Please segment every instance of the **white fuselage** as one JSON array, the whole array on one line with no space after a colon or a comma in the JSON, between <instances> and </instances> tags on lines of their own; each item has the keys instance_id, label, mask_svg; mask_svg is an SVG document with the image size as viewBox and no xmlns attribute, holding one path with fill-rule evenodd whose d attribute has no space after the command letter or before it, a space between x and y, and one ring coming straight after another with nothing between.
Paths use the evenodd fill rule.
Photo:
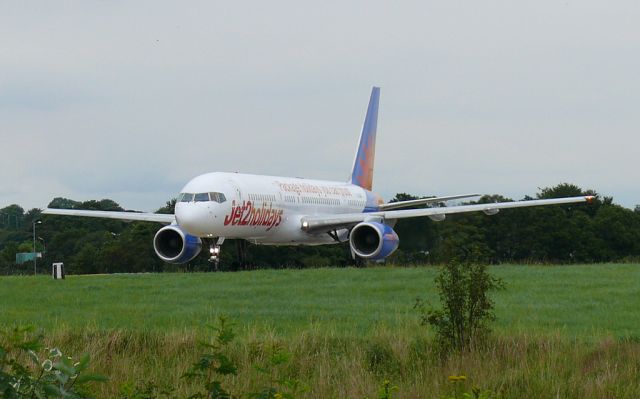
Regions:
<instances>
[{"instance_id":1,"label":"white fuselage","mask_svg":"<svg viewBox=\"0 0 640 399\"><path fill-rule=\"evenodd\" d=\"M301 229L301 220L303 216L335 215L349 213L359 213L372 208L383 201L380 197L358 186L348 183L297 178L215 172L201 175L188 182L182 190L175 208L176 220L179 226L192 235L207 238L239 238L262 244L325 244L337 241L327 234L310 234ZM335 232L342 242L347 236L347 230Z\"/></svg>"}]
</instances>

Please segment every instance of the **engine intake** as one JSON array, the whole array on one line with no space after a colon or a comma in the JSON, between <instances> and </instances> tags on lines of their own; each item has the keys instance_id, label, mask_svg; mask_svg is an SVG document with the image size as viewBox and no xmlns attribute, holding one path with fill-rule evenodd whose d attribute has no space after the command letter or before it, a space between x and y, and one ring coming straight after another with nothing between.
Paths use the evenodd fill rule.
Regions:
<instances>
[{"instance_id":1,"label":"engine intake","mask_svg":"<svg viewBox=\"0 0 640 399\"><path fill-rule=\"evenodd\" d=\"M362 258L376 260L385 258L392 254L397 248L399 244L399 240L398 236L392 228L386 224L375 222L362 222L355 226L350 233L349 240L352 251L358 256Z\"/></svg>"},{"instance_id":2,"label":"engine intake","mask_svg":"<svg viewBox=\"0 0 640 399\"><path fill-rule=\"evenodd\" d=\"M190 235L185 232L176 225L162 227L156 234L153 242L155 251L159 258L168 263L172 263L179 264L188 262L196 257L200 253L202 245L202 240L198 237Z\"/></svg>"}]
</instances>

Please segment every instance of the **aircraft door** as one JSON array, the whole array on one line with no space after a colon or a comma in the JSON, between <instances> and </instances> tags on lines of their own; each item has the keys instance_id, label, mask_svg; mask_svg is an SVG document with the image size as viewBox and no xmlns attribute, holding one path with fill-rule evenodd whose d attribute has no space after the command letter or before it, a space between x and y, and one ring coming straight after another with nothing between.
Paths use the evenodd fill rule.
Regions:
<instances>
[{"instance_id":1,"label":"aircraft door","mask_svg":"<svg viewBox=\"0 0 640 399\"><path fill-rule=\"evenodd\" d=\"M243 198L242 196L242 192L241 188L234 182L235 181L229 180L229 183L233 190L233 194L235 198L237 203L242 203Z\"/></svg>"}]
</instances>

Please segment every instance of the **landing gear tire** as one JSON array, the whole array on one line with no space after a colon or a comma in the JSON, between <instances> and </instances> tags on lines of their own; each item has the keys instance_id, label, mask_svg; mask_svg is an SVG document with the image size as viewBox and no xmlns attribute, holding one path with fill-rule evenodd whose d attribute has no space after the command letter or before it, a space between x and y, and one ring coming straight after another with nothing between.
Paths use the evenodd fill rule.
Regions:
<instances>
[{"instance_id":1,"label":"landing gear tire","mask_svg":"<svg viewBox=\"0 0 640 399\"><path fill-rule=\"evenodd\" d=\"M213 264L214 271L218 271L219 264L220 260L220 256L221 246L224 241L224 237L219 237L221 238L211 240L209 247L209 256L208 261Z\"/></svg>"},{"instance_id":2,"label":"landing gear tire","mask_svg":"<svg viewBox=\"0 0 640 399\"><path fill-rule=\"evenodd\" d=\"M214 271L218 271L218 268L220 259L219 254L220 256L220 246L213 244L210 247L209 252L210 256L208 260L209 262L213 264L214 270Z\"/></svg>"}]
</instances>

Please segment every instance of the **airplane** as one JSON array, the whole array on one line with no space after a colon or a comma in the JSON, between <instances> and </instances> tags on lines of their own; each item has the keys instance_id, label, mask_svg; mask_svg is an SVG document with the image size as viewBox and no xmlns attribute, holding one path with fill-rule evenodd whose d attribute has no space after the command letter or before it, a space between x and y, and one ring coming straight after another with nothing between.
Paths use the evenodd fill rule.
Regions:
<instances>
[{"instance_id":1,"label":"airplane","mask_svg":"<svg viewBox=\"0 0 640 399\"><path fill-rule=\"evenodd\" d=\"M225 239L239 239L262 245L316 245L348 242L354 259L381 260L391 255L399 247L399 238L393 228L397 220L405 218L428 217L435 221L444 221L447 215L470 212L483 212L488 215L494 215L503 209L560 204L591 202L594 196L583 196L551 199L403 209L428 204L439 204L452 200L475 197L480 194L465 194L387 203L372 190L380 88L373 86L350 177L346 182L235 173L216 172L199 175L188 182L178 194L174 215L166 214L58 209L45 209L42 214L93 217L137 221L157 222L165 225L154 235L153 244L157 256L165 262L180 264L189 262L201 252L203 243L209 247L209 260L218 264L221 246Z\"/></svg>"}]
</instances>

